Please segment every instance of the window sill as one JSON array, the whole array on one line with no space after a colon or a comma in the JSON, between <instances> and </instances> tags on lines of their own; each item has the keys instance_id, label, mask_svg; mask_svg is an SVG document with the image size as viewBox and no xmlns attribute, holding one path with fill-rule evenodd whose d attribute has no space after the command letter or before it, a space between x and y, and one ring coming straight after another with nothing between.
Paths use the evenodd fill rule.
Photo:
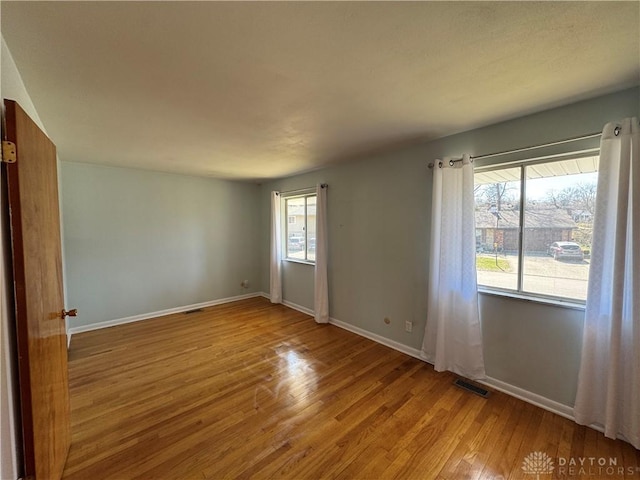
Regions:
<instances>
[{"instance_id":1,"label":"window sill","mask_svg":"<svg viewBox=\"0 0 640 480\"><path fill-rule=\"evenodd\" d=\"M308 261L304 260L288 258L284 258L281 260L288 262L306 265L315 266L315 262Z\"/></svg>"},{"instance_id":2,"label":"window sill","mask_svg":"<svg viewBox=\"0 0 640 480\"><path fill-rule=\"evenodd\" d=\"M493 296L513 298L530 302L535 303L583 311L585 310L585 304L577 300L567 300L543 297L516 292L497 290L479 286L477 291L481 294Z\"/></svg>"}]
</instances>

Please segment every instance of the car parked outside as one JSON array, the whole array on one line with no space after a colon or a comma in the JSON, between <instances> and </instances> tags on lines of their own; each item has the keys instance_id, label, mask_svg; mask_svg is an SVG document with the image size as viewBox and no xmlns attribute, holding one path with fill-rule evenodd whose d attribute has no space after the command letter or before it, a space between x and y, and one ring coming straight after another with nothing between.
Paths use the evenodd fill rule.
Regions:
<instances>
[{"instance_id":1,"label":"car parked outside","mask_svg":"<svg viewBox=\"0 0 640 480\"><path fill-rule=\"evenodd\" d=\"M561 241L552 243L549 247L548 252L555 260L565 259L569 259L582 261L584 258L584 254L580 245L575 242Z\"/></svg>"},{"instance_id":2,"label":"car parked outside","mask_svg":"<svg viewBox=\"0 0 640 480\"><path fill-rule=\"evenodd\" d=\"M304 250L304 238L296 237L291 237L288 241L288 250L291 252L300 251Z\"/></svg>"}]
</instances>

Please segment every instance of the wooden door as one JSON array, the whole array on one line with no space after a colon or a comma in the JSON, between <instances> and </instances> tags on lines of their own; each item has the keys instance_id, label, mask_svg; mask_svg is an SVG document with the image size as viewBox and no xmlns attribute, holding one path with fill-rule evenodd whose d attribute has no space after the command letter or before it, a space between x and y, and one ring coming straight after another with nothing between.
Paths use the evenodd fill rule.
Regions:
<instances>
[{"instance_id":1,"label":"wooden door","mask_svg":"<svg viewBox=\"0 0 640 480\"><path fill-rule=\"evenodd\" d=\"M5 100L5 140L14 144L7 146L15 151L15 163L8 163L8 155L4 156L3 166L7 183L12 249L16 330L25 476L43 480L53 480L61 478L70 443L70 415L68 383L66 332L64 315L61 249L57 178L56 147L49 139L14 101Z\"/></svg>"}]
</instances>

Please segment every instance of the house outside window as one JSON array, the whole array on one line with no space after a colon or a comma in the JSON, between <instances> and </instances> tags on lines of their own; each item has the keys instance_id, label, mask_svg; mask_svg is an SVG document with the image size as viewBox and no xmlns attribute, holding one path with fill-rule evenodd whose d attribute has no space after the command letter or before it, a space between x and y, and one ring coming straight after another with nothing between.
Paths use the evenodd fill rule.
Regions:
<instances>
[{"instance_id":1,"label":"house outside window","mask_svg":"<svg viewBox=\"0 0 640 480\"><path fill-rule=\"evenodd\" d=\"M550 162L521 162L515 166L494 166L475 169L475 184L476 258L479 286L483 290L513 292L530 296L582 303L586 300L597 180L598 156L588 156Z\"/></svg>"}]
</instances>

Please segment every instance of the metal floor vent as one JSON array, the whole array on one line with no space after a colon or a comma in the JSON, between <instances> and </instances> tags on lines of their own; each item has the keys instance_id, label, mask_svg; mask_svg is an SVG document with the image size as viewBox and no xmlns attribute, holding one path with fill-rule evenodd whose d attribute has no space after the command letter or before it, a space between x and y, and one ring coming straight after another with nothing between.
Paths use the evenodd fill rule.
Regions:
<instances>
[{"instance_id":1,"label":"metal floor vent","mask_svg":"<svg viewBox=\"0 0 640 480\"><path fill-rule=\"evenodd\" d=\"M459 378L454 381L454 385L485 398L489 397L490 392L472 383L471 383Z\"/></svg>"},{"instance_id":2,"label":"metal floor vent","mask_svg":"<svg viewBox=\"0 0 640 480\"><path fill-rule=\"evenodd\" d=\"M189 310L182 313L186 314L190 314L202 312L203 310L202 308L196 308L198 309Z\"/></svg>"}]
</instances>

